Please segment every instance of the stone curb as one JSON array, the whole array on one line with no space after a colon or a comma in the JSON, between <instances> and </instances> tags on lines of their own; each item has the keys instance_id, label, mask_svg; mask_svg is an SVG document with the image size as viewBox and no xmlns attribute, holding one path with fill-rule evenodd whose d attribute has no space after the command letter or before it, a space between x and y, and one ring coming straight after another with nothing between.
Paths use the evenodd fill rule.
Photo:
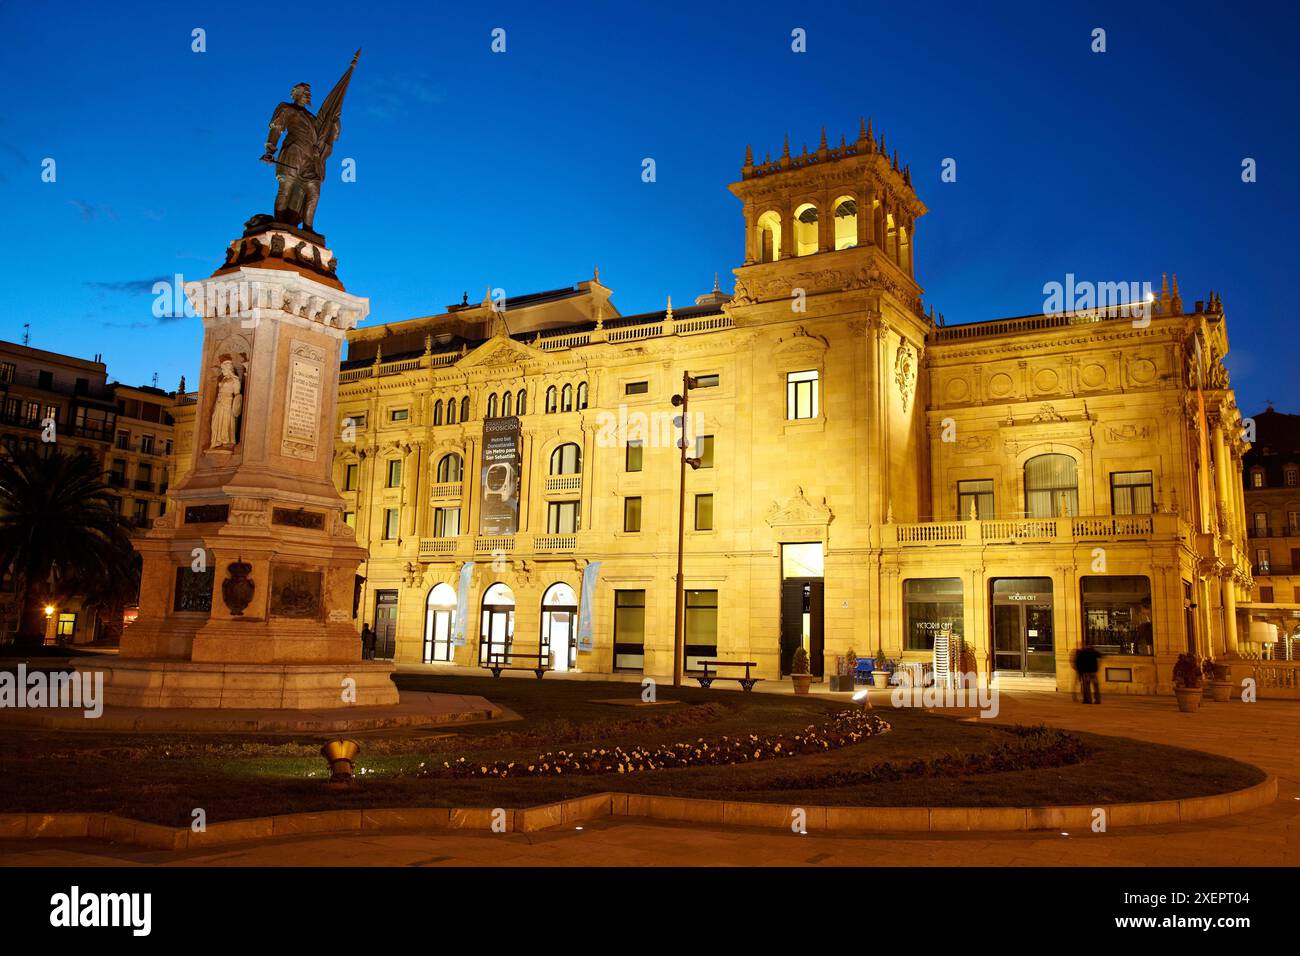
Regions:
<instances>
[{"instance_id":1,"label":"stone curb","mask_svg":"<svg viewBox=\"0 0 1300 956\"><path fill-rule=\"evenodd\" d=\"M404 830L490 830L496 811L491 808L396 808L308 812L213 823L201 832L138 821L98 812L0 814L0 839L91 838L161 850L196 849L286 836ZM612 816L710 824L787 829L792 826L794 806L787 805L605 792L523 809L503 811L504 832L530 833ZM1090 830L1094 806L1016 808L904 807L809 807L803 807L807 832L1001 832L1064 829ZM1272 775L1255 786L1229 793L1175 800L1105 805L1107 828L1181 823L1233 815L1265 806L1277 800L1278 779Z\"/></svg>"},{"instance_id":2,"label":"stone curb","mask_svg":"<svg viewBox=\"0 0 1300 956\"><path fill-rule=\"evenodd\" d=\"M217 734L258 732L263 733L281 732L285 733L354 732L411 727L428 727L493 720L503 715L500 707L441 714L412 713L375 717L358 717L317 719L307 718L234 718L223 720L186 721L179 718L162 726L149 717L122 718L105 715L91 722L78 714L59 714L44 710L26 710L6 709L0 717L0 727L15 727L45 729L89 730L93 732L177 732Z\"/></svg>"}]
</instances>

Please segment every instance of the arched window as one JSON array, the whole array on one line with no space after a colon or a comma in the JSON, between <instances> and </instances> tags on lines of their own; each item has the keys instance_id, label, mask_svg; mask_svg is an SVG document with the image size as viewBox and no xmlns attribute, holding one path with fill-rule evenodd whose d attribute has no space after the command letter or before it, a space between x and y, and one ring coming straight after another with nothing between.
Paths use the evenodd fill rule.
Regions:
<instances>
[{"instance_id":1,"label":"arched window","mask_svg":"<svg viewBox=\"0 0 1300 956\"><path fill-rule=\"evenodd\" d=\"M454 658L453 636L456 604L456 592L448 583L440 582L431 589L427 597L423 657L424 662L451 662Z\"/></svg>"},{"instance_id":2,"label":"arched window","mask_svg":"<svg viewBox=\"0 0 1300 956\"><path fill-rule=\"evenodd\" d=\"M856 200L851 197L843 197L835 201L834 207L835 211L834 249L838 250L852 248L857 245L857 220L858 212Z\"/></svg>"},{"instance_id":3,"label":"arched window","mask_svg":"<svg viewBox=\"0 0 1300 956\"><path fill-rule=\"evenodd\" d=\"M549 386L546 392L545 411L547 414L557 412L557 390L555 386Z\"/></svg>"},{"instance_id":4,"label":"arched window","mask_svg":"<svg viewBox=\"0 0 1300 956\"><path fill-rule=\"evenodd\" d=\"M907 227L900 225L898 229L898 262L899 266L909 273L911 272L911 250Z\"/></svg>"},{"instance_id":5,"label":"arched window","mask_svg":"<svg viewBox=\"0 0 1300 956\"><path fill-rule=\"evenodd\" d=\"M481 607L480 663L497 662L509 664L510 659L509 653L513 640L515 599L512 590L502 582L493 583L485 592Z\"/></svg>"},{"instance_id":6,"label":"arched window","mask_svg":"<svg viewBox=\"0 0 1300 956\"><path fill-rule=\"evenodd\" d=\"M463 467L463 459L459 454L449 453L439 460L436 471L436 482L442 483L462 481Z\"/></svg>"},{"instance_id":7,"label":"arched window","mask_svg":"<svg viewBox=\"0 0 1300 956\"><path fill-rule=\"evenodd\" d=\"M895 262L897 261L898 239L898 230L892 213L886 213L884 221L885 233L885 251L888 257Z\"/></svg>"},{"instance_id":8,"label":"arched window","mask_svg":"<svg viewBox=\"0 0 1300 956\"><path fill-rule=\"evenodd\" d=\"M465 396L461 398L460 409L460 420L464 422L469 420L469 396Z\"/></svg>"},{"instance_id":9,"label":"arched window","mask_svg":"<svg viewBox=\"0 0 1300 956\"><path fill-rule=\"evenodd\" d=\"M455 399L447 399L446 408L446 420L448 424L453 424L457 423L457 404Z\"/></svg>"},{"instance_id":10,"label":"arched window","mask_svg":"<svg viewBox=\"0 0 1300 956\"><path fill-rule=\"evenodd\" d=\"M496 418L498 409L498 400L496 394L491 394L488 398L486 415L485 418Z\"/></svg>"},{"instance_id":11,"label":"arched window","mask_svg":"<svg viewBox=\"0 0 1300 956\"><path fill-rule=\"evenodd\" d=\"M565 412L569 412L573 410L573 390L572 385L568 384L563 386L561 393L561 411Z\"/></svg>"},{"instance_id":12,"label":"arched window","mask_svg":"<svg viewBox=\"0 0 1300 956\"><path fill-rule=\"evenodd\" d=\"M575 668L577 647L576 633L578 602L574 589L564 582L558 582L549 587L543 597L540 648L542 654L549 654L551 667L558 672L564 672Z\"/></svg>"},{"instance_id":13,"label":"arched window","mask_svg":"<svg viewBox=\"0 0 1300 956\"><path fill-rule=\"evenodd\" d=\"M502 417L510 417L513 413L513 394L507 391L502 394L501 399L501 411Z\"/></svg>"},{"instance_id":14,"label":"arched window","mask_svg":"<svg viewBox=\"0 0 1300 956\"><path fill-rule=\"evenodd\" d=\"M796 256L804 256L816 253L818 249L818 223L819 217L817 207L809 202L797 207L794 214L795 250Z\"/></svg>"},{"instance_id":15,"label":"arched window","mask_svg":"<svg viewBox=\"0 0 1300 956\"><path fill-rule=\"evenodd\" d=\"M443 407L441 401L435 401L433 405L433 421L432 423L435 427L441 425L443 420Z\"/></svg>"},{"instance_id":16,"label":"arched window","mask_svg":"<svg viewBox=\"0 0 1300 956\"><path fill-rule=\"evenodd\" d=\"M581 474L581 451L578 445L573 443L566 443L556 448L552 453L550 460L550 475L556 475Z\"/></svg>"},{"instance_id":17,"label":"arched window","mask_svg":"<svg viewBox=\"0 0 1300 956\"><path fill-rule=\"evenodd\" d=\"M588 408L588 387L586 382L581 382L577 388L577 408L581 410Z\"/></svg>"},{"instance_id":18,"label":"arched window","mask_svg":"<svg viewBox=\"0 0 1300 956\"><path fill-rule=\"evenodd\" d=\"M1060 454L1044 454L1025 461L1024 469L1026 512L1030 518L1048 518L1062 516L1077 516L1079 512L1076 462L1071 456Z\"/></svg>"},{"instance_id":19,"label":"arched window","mask_svg":"<svg viewBox=\"0 0 1300 956\"><path fill-rule=\"evenodd\" d=\"M759 262L772 262L778 260L781 256L781 222L780 215L775 211L767 211L760 216L757 223L757 227L759 231Z\"/></svg>"},{"instance_id":20,"label":"arched window","mask_svg":"<svg viewBox=\"0 0 1300 956\"><path fill-rule=\"evenodd\" d=\"M520 389L517 394L516 405L516 414L521 417L527 413L527 393L525 389Z\"/></svg>"}]
</instances>

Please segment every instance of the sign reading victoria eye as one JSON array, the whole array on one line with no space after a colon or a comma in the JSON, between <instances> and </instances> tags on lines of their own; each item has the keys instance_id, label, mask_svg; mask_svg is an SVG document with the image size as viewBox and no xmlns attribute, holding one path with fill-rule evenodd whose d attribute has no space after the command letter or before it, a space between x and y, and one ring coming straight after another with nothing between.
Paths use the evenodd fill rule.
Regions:
<instances>
[{"instance_id":1,"label":"sign reading victoria eye","mask_svg":"<svg viewBox=\"0 0 1300 956\"><path fill-rule=\"evenodd\" d=\"M484 445L481 480L480 535L510 535L517 532L521 469L519 418L511 417L485 419L483 429Z\"/></svg>"},{"instance_id":2,"label":"sign reading victoria eye","mask_svg":"<svg viewBox=\"0 0 1300 956\"><path fill-rule=\"evenodd\" d=\"M322 385L325 356L323 349L301 341L292 341L290 348L282 437L281 454L287 457L311 461L317 459L319 439L319 426L322 402Z\"/></svg>"}]
</instances>

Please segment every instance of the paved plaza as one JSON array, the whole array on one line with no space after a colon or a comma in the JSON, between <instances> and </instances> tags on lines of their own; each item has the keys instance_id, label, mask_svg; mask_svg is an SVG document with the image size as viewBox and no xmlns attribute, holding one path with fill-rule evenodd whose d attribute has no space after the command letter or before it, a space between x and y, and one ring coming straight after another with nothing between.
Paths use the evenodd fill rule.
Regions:
<instances>
[{"instance_id":1,"label":"paved plaza","mask_svg":"<svg viewBox=\"0 0 1300 956\"><path fill-rule=\"evenodd\" d=\"M0 864L11 866L115 866L119 865L210 866L634 866L729 865L744 866L861 865L884 866L1300 866L1300 704L1284 701L1203 705L1201 714L1180 714L1170 698L1111 697L1100 707L1084 707L1063 694L1005 693L999 722L1038 723L1203 750L1250 762L1279 778L1279 799L1261 810L1188 824L1114 829L1105 834L1044 832L836 836L608 818L577 828L527 834L450 831L287 838L207 850L168 853L91 841L0 841Z\"/></svg>"}]
</instances>

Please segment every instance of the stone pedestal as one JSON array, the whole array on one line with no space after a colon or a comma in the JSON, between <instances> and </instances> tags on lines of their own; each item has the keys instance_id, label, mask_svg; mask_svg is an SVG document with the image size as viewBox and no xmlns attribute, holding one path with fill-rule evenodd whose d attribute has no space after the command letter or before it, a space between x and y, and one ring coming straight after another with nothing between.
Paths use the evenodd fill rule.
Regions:
<instances>
[{"instance_id":1,"label":"stone pedestal","mask_svg":"<svg viewBox=\"0 0 1300 956\"><path fill-rule=\"evenodd\" d=\"M368 300L347 293L334 275L334 255L299 231L269 223L232 243L224 266L211 277L185 289L205 325L192 468L169 494L168 509L136 543L144 559L139 619L123 633L119 664L107 666L105 689L108 704L154 707L309 708L396 704L390 663L363 662L353 611L355 572L365 553L342 518L343 503L334 486L332 468L340 349L347 331L368 314Z\"/></svg>"}]
</instances>

